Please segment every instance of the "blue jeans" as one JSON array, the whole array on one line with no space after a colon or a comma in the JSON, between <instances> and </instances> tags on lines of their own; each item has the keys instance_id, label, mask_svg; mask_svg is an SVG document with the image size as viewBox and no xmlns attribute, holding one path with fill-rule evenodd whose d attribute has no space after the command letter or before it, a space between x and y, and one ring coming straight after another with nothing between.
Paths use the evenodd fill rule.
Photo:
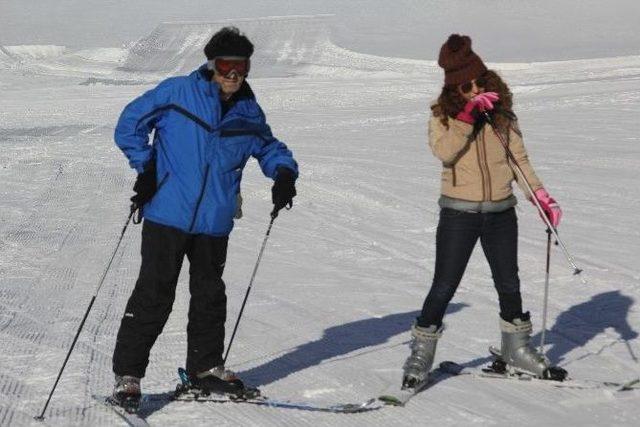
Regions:
<instances>
[{"instance_id":1,"label":"blue jeans","mask_svg":"<svg viewBox=\"0 0 640 427\"><path fill-rule=\"evenodd\" d=\"M518 237L517 220L514 207L499 213L474 213L442 208L436 236L436 257L434 277L431 288L424 302L421 314L417 320L419 326L441 325L447 307L461 280L476 242L479 238L485 255L489 263L495 287L498 293L501 318L510 321L522 314L522 305L517 260L517 241Z\"/></svg>"}]
</instances>

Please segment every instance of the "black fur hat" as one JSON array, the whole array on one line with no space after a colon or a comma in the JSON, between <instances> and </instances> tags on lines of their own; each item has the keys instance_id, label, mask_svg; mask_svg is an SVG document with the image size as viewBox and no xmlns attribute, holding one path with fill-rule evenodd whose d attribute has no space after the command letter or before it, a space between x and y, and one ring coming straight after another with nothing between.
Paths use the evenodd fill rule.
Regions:
<instances>
[{"instance_id":1,"label":"black fur hat","mask_svg":"<svg viewBox=\"0 0 640 427\"><path fill-rule=\"evenodd\" d=\"M210 60L220 56L236 56L249 58L253 53L254 49L253 45L245 35L240 32L238 28L232 26L228 27L225 27L215 33L205 47L204 52L208 60Z\"/></svg>"}]
</instances>

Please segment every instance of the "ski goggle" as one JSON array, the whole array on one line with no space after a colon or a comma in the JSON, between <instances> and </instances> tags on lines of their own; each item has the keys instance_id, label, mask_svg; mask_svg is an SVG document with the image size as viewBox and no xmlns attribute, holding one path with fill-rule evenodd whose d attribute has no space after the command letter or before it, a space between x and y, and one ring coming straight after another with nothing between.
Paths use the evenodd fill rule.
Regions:
<instances>
[{"instance_id":1,"label":"ski goggle","mask_svg":"<svg viewBox=\"0 0 640 427\"><path fill-rule=\"evenodd\" d=\"M217 57L208 61L208 67L210 70L214 70L224 77L230 77L233 72L242 77L246 77L249 73L250 67L250 60L245 57L237 57L226 56L222 57Z\"/></svg>"},{"instance_id":2,"label":"ski goggle","mask_svg":"<svg viewBox=\"0 0 640 427\"><path fill-rule=\"evenodd\" d=\"M473 86L474 82L476 86L481 88L485 88L487 81L486 77L482 74L481 76L468 82L466 82L458 86L461 92L466 93L464 94L471 92L473 88Z\"/></svg>"}]
</instances>

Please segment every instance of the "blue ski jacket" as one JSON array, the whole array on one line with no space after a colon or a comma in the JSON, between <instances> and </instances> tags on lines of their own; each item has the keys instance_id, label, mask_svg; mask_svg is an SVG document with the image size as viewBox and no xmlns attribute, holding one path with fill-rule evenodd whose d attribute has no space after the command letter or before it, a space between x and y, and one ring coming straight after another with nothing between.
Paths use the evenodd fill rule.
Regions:
<instances>
[{"instance_id":1,"label":"blue ski jacket","mask_svg":"<svg viewBox=\"0 0 640 427\"><path fill-rule=\"evenodd\" d=\"M127 105L121 115L115 130L115 142L127 157L132 168L141 174L150 161L156 161L157 193L142 209L143 217L157 223L174 227L188 233L226 236L231 232L243 169L251 155L256 158L264 174L275 180L278 167L285 167L298 174L297 164L287 146L273 136L263 113L246 81L240 91L244 93L222 117L218 83L210 81L210 72L203 66L187 76L169 78ZM149 136L154 129L153 143L149 144Z\"/></svg>"}]
</instances>

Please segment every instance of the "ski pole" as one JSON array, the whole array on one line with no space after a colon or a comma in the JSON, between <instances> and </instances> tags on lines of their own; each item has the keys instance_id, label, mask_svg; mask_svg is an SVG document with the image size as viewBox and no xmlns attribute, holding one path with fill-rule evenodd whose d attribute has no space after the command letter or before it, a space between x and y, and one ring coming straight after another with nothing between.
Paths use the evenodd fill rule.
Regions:
<instances>
[{"instance_id":1,"label":"ski pole","mask_svg":"<svg viewBox=\"0 0 640 427\"><path fill-rule=\"evenodd\" d=\"M34 418L39 421L44 421L44 415L68 361L73 350L77 342L79 336L91 309L96 299L98 293L103 284L109 270L121 243L125 234L127 228L136 210L133 204L131 209L116 246L99 283L93 295L89 305L80 324L70 348L68 352L55 382L42 411L39 416L35 416Z\"/></svg>"},{"instance_id":2,"label":"ski pole","mask_svg":"<svg viewBox=\"0 0 640 427\"><path fill-rule=\"evenodd\" d=\"M508 144L500 133L496 128L489 114L486 111L482 113L492 128L504 148L508 158L513 164L517 172L525 186L542 219L555 238L557 243L559 244L568 262L573 269L573 275L579 275L583 284L588 284L581 274L583 270L578 268L573 258L569 252L545 213L536 197L532 187L509 147Z\"/></svg>"},{"instance_id":3,"label":"ski pole","mask_svg":"<svg viewBox=\"0 0 640 427\"><path fill-rule=\"evenodd\" d=\"M623 338L624 340L629 353L630 353L631 357L634 361L636 363L638 363L638 359L634 353L630 345L628 340Z\"/></svg>"},{"instance_id":4,"label":"ski pole","mask_svg":"<svg viewBox=\"0 0 640 427\"><path fill-rule=\"evenodd\" d=\"M547 229L547 242L546 263L545 280L544 299L542 321L542 328L540 342L540 346L539 350L541 354L544 354L544 349L545 337L546 331L548 302L549 290L549 281L550 263L551 241L551 233L550 229Z\"/></svg>"},{"instance_id":5,"label":"ski pole","mask_svg":"<svg viewBox=\"0 0 640 427\"><path fill-rule=\"evenodd\" d=\"M240 321L254 281L263 253L273 225L274 221L278 214L278 212L274 209L271 214L271 219L260 249L256 264L255 265L253 271L242 305L234 327L233 332L228 345L223 361L223 365L225 364L229 354L235 336L239 326Z\"/></svg>"}]
</instances>

